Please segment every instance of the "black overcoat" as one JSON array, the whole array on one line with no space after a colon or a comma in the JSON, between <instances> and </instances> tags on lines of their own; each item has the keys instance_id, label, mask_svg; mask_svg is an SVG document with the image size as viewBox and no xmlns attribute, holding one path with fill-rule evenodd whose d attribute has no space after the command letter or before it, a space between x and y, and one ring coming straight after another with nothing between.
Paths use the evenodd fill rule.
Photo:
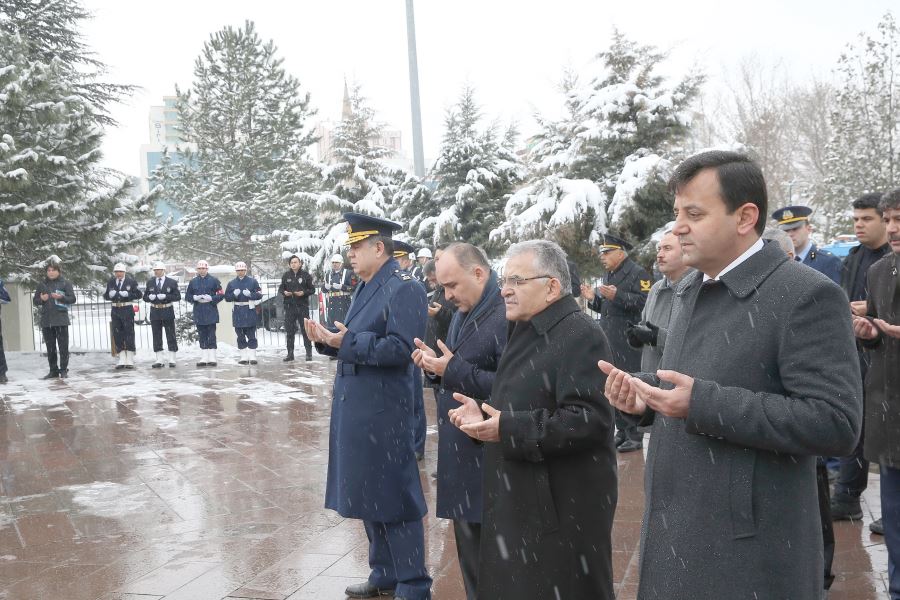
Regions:
<instances>
[{"instance_id":1,"label":"black overcoat","mask_svg":"<svg viewBox=\"0 0 900 600\"><path fill-rule=\"evenodd\" d=\"M634 324L639 323L652 283L652 278L646 270L627 256L616 270L608 273L604 281L606 285L614 285L618 288L613 300L608 300L595 291L594 299L587 304L590 309L601 314L600 324L606 334L612 353L611 363L622 370L635 371L640 370L641 358L641 350L628 345L626 333L629 323Z\"/></svg>"},{"instance_id":2,"label":"black overcoat","mask_svg":"<svg viewBox=\"0 0 900 600\"><path fill-rule=\"evenodd\" d=\"M868 460L896 469L900 468L900 400L900 339L880 334L877 339L863 344L870 349L871 365L867 374L865 386L866 391L864 455ZM894 324L900 323L900 257L890 253L871 266L868 271L869 296L867 314Z\"/></svg>"},{"instance_id":3,"label":"black overcoat","mask_svg":"<svg viewBox=\"0 0 900 600\"><path fill-rule=\"evenodd\" d=\"M494 381L491 404L501 411L499 443L485 443L482 537L478 597L493 600L612 600L611 530L617 499L616 459L613 438L613 411L603 394L605 378L597 368L597 360L610 360L609 344L597 323L581 311L573 297L567 295L546 308L530 321L517 323L509 338Z\"/></svg>"}]
</instances>

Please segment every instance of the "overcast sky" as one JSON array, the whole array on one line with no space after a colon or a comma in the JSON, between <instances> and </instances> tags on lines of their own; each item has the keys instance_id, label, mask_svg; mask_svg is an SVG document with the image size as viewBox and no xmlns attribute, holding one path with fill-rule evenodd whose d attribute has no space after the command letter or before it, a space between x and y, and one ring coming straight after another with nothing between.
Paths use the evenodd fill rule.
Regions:
<instances>
[{"instance_id":1,"label":"overcast sky","mask_svg":"<svg viewBox=\"0 0 900 600\"><path fill-rule=\"evenodd\" d=\"M653 44L672 52L666 72L679 73L699 62L715 81L752 53L767 61L783 60L796 78L829 74L844 45L862 31L873 32L878 21L897 0L760 0L742 3L707 0L625 0L617 3L588 0L515 1L511 0L417 0L415 7L425 155L430 159L438 155L444 110L454 102L464 84L472 85L487 117L507 122L515 119L526 134L535 131L531 116L536 110L554 115L561 105L555 87L566 64L580 70L607 46L614 26L641 44ZM139 174L139 145L149 142L148 109L179 86L186 89L191 84L194 61L212 32L253 19L263 40L273 40L286 67L310 93L319 118L339 119L344 77L359 83L383 122L402 130L405 153L412 155L405 11L405 0L242 0L156 0L144 3L116 0L83 0L95 17L85 27L86 41L110 67L109 79L142 87L128 102L112 110L121 126L106 133L105 164L131 174Z\"/></svg>"}]
</instances>

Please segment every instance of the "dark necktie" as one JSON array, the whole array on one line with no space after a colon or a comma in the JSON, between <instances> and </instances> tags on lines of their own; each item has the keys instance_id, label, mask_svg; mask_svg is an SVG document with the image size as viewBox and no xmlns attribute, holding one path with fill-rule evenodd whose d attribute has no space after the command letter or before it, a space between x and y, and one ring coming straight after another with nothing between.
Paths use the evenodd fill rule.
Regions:
<instances>
[{"instance_id":1,"label":"dark necktie","mask_svg":"<svg viewBox=\"0 0 900 600\"><path fill-rule=\"evenodd\" d=\"M797 256L794 257L795 261L800 262L802 262L801 257Z\"/></svg>"}]
</instances>

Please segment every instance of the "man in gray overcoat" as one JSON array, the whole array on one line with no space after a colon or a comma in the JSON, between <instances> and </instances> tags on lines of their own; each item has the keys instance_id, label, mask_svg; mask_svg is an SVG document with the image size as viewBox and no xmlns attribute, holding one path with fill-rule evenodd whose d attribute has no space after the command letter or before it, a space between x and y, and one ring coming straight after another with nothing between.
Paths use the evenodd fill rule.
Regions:
<instances>
[{"instance_id":1,"label":"man in gray overcoat","mask_svg":"<svg viewBox=\"0 0 900 600\"><path fill-rule=\"evenodd\" d=\"M639 323L627 326L626 336L630 345L636 348L642 348L641 363L641 372L655 372L662 356L668 334L671 313L675 291L684 281L687 274L693 271L683 263L682 253L678 238L668 229L660 240L657 246L656 264L663 278L655 283L651 288Z\"/></svg>"},{"instance_id":2,"label":"man in gray overcoat","mask_svg":"<svg viewBox=\"0 0 900 600\"><path fill-rule=\"evenodd\" d=\"M763 173L752 160L735 152L709 151L690 157L677 167L669 184L675 195L675 232L681 244L685 263L696 268L676 297L667 343L658 372L633 376L601 361L601 370L607 374L606 395L621 411L640 416L642 424L653 424L645 474L645 510L641 540L639 599L683 600L700 598L821 600L822 596L823 545L816 489L816 455L843 455L854 448L861 429L861 386L858 361L847 359L854 355L853 330L843 291L824 275L790 260L775 243L760 240L768 208Z\"/></svg>"}]
</instances>

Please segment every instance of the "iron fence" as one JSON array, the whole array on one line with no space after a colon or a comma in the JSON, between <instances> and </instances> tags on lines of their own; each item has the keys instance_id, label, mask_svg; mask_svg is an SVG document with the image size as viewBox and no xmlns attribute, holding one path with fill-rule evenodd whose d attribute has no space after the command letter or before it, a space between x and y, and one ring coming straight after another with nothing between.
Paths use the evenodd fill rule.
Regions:
<instances>
[{"instance_id":1,"label":"iron fence","mask_svg":"<svg viewBox=\"0 0 900 600\"><path fill-rule=\"evenodd\" d=\"M102 290L91 288L75 288L77 303L70 307L69 347L73 351L111 351L111 302L104 298ZM263 297L257 308L258 321L257 336L261 347L285 347L283 298L277 293L279 280L260 280ZM152 332L149 319L150 304L138 300L135 305L135 343L138 350L152 350ZM176 317L176 330L180 343L190 341L186 334L193 328L190 322L192 306L183 300L173 305ZM35 348L43 352L45 348L40 326L39 308L32 310L32 329ZM321 320L319 309L319 296L310 296L310 318ZM187 285L183 283L180 287L183 299ZM231 326L224 316L220 326Z\"/></svg>"}]
</instances>

